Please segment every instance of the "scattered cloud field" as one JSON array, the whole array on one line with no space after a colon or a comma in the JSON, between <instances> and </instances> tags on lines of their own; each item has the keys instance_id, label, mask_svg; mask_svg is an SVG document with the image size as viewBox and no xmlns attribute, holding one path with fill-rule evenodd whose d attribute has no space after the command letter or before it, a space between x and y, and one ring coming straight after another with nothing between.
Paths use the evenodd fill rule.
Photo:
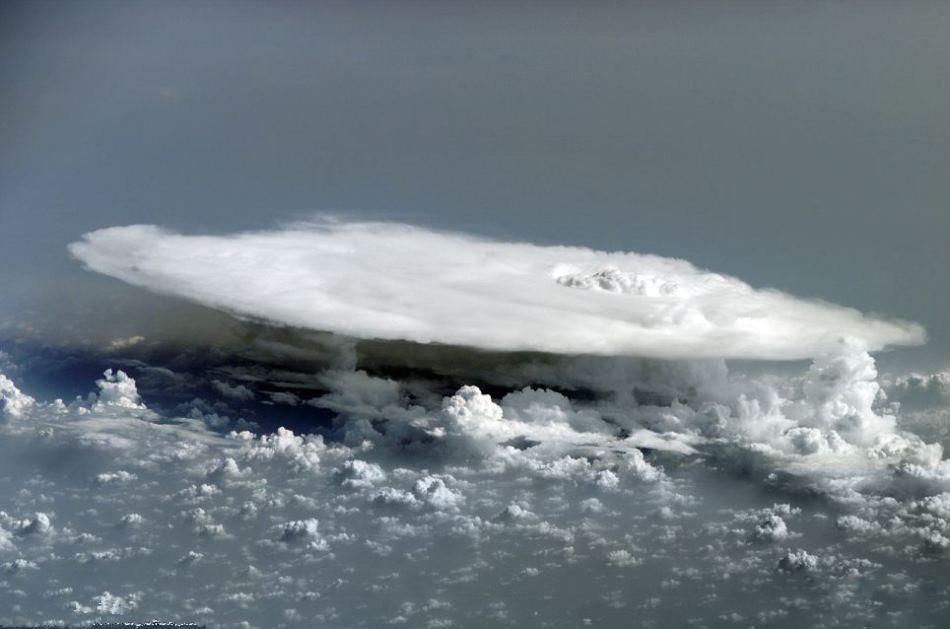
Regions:
<instances>
[{"instance_id":1,"label":"scattered cloud field","mask_svg":"<svg viewBox=\"0 0 950 629\"><path fill-rule=\"evenodd\" d=\"M940 448L903 429L893 413L899 404L881 391L872 357L856 349L815 361L806 372L783 379L730 373L723 362L651 364L622 359L570 359L512 367L503 378L543 382L493 397L468 384L443 397L410 377L401 382L358 369L328 369L316 375L324 388L311 399L288 392L273 408L331 410L335 420L322 434L251 430L237 418L222 414L229 403L262 403L261 381L211 379L221 403L197 399L183 416L155 412L125 371L106 371L91 394L68 403L36 400L6 376L0 378L0 490L7 498L0 514L0 623L39 623L166 619L229 627L318 626L471 626L475 624L566 626L638 624L644 626L939 626L950 605L944 566L950 539L950 476ZM947 397L945 373L907 376L885 383L897 397L935 412ZM570 395L598 381L597 395ZM152 377L157 367L133 369ZM636 382L642 402L629 389Z\"/></svg>"}]
</instances>

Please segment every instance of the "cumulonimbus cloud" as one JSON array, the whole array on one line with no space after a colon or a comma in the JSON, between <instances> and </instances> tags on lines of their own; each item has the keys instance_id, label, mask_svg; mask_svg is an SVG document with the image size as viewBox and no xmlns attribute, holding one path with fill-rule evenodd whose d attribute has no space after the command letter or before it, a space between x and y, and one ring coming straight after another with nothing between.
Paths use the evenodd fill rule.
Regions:
<instances>
[{"instance_id":1,"label":"cumulonimbus cloud","mask_svg":"<svg viewBox=\"0 0 950 629\"><path fill-rule=\"evenodd\" d=\"M570 354L631 355L660 358L712 358L795 359L814 357L835 349L845 339L871 352L892 345L920 344L924 339L924 328L914 323L867 315L850 308L752 287L736 278L703 270L683 260L641 254L497 241L391 223L325 222L296 225L279 230L219 236L189 236L144 224L91 231L68 248L89 269L153 291L175 295L242 316L358 337L452 344L494 350L527 350Z\"/></svg>"}]
</instances>

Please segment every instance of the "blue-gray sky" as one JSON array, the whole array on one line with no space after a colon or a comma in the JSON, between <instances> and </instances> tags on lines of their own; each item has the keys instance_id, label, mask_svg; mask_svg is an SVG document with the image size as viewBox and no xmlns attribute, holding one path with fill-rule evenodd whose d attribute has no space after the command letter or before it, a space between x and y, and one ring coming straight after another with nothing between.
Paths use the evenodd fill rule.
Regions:
<instances>
[{"instance_id":1,"label":"blue-gray sky","mask_svg":"<svg viewBox=\"0 0 950 629\"><path fill-rule=\"evenodd\" d=\"M135 290L81 271L64 247L88 229L145 221L191 232L260 228L322 210L385 218L544 243L567 243L676 256L747 281L921 322L931 334L929 349L901 351L915 360L945 362L950 353L950 246L950 81L950 5L943 3L791 3L489 4L388 3L4 2L0 12L0 291L13 311L26 295L94 311L101 294Z\"/></svg>"}]
</instances>

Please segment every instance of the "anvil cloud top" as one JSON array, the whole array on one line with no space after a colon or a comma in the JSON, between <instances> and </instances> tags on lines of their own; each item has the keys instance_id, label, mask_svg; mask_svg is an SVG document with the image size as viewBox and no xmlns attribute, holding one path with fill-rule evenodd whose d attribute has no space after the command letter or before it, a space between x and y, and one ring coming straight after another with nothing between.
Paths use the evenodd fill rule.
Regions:
<instances>
[{"instance_id":1,"label":"anvil cloud top","mask_svg":"<svg viewBox=\"0 0 950 629\"><path fill-rule=\"evenodd\" d=\"M919 344L925 331L917 324L862 314L857 310L754 288L735 278L702 270L683 260L626 252L603 252L584 248L501 242L392 223L328 222L291 225L283 230L219 236L187 236L144 224L91 231L69 250L90 269L157 292L172 294L242 316L358 337L454 344L494 350L528 350L572 354L629 354L660 358L700 358L799 359L823 355L845 342L873 352L890 345Z\"/></svg>"}]
</instances>

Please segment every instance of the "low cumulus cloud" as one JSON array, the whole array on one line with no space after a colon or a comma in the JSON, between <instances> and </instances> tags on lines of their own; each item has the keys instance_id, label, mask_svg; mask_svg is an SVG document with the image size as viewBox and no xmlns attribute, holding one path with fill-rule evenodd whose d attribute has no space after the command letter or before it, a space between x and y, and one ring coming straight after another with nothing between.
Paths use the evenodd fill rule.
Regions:
<instances>
[{"instance_id":1,"label":"low cumulus cloud","mask_svg":"<svg viewBox=\"0 0 950 629\"><path fill-rule=\"evenodd\" d=\"M133 377L120 370L105 371L92 394L69 402L37 400L2 375L0 445L0 582L0 624L49 624L131 621L155 617L223 626L472 626L489 617L501 625L626 626L633 614L643 626L725 625L815 626L830 618L845 618L847 625L937 626L950 603L937 566L950 550L950 471L939 450L899 431L881 409L873 359L861 351L817 359L805 374L786 382L735 377L717 370L688 369L671 383L692 381L693 399L638 403L619 394L585 401L542 388L523 388L496 398L470 385L429 403L405 396L402 384L358 371L326 373L331 391L307 402L337 411L337 429L326 436L281 428L270 434L213 430L206 421L152 410Z\"/></svg>"},{"instance_id":2,"label":"low cumulus cloud","mask_svg":"<svg viewBox=\"0 0 950 629\"><path fill-rule=\"evenodd\" d=\"M649 255L495 241L392 223L323 222L297 225L280 230L220 236L186 236L148 225L107 228L89 233L69 249L87 268L157 292L175 295L241 316L354 337L441 343L495 350L528 350L567 354L632 355L659 358L706 358L799 359L819 356L835 349L844 340L867 351L924 342L924 329L913 323L867 315L853 309L752 287L736 278L700 269L686 261Z\"/></svg>"}]
</instances>

